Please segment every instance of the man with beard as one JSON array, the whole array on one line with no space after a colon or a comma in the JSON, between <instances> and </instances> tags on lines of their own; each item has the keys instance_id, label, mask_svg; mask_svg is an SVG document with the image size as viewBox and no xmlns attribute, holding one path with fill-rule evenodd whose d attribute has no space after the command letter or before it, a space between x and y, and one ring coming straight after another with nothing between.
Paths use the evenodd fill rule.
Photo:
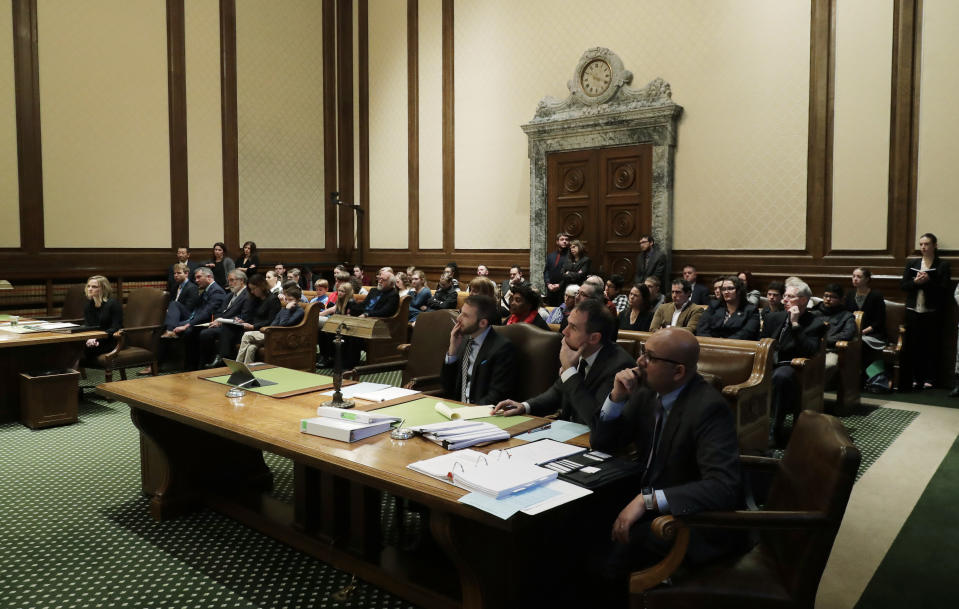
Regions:
<instances>
[{"instance_id":1,"label":"man with beard","mask_svg":"<svg viewBox=\"0 0 959 609\"><path fill-rule=\"evenodd\" d=\"M498 313L494 299L488 296L476 294L467 298L450 334L449 346L441 373L445 396L467 403L495 405L513 391L515 379L515 348L507 338L496 333L492 326L495 317Z\"/></svg>"}]
</instances>

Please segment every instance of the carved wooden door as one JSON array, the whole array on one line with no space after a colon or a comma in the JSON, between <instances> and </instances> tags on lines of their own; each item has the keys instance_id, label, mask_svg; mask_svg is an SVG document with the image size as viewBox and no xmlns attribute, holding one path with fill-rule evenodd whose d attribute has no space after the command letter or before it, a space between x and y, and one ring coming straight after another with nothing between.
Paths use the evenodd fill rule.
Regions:
<instances>
[{"instance_id":1,"label":"carved wooden door","mask_svg":"<svg viewBox=\"0 0 959 609\"><path fill-rule=\"evenodd\" d=\"M548 212L547 251L553 251L555 233L562 231L584 242L592 262L592 272L606 276L615 273L623 276L627 284L631 283L640 236L651 231L652 144L626 146L552 153L547 156L547 198Z\"/></svg>"}]
</instances>

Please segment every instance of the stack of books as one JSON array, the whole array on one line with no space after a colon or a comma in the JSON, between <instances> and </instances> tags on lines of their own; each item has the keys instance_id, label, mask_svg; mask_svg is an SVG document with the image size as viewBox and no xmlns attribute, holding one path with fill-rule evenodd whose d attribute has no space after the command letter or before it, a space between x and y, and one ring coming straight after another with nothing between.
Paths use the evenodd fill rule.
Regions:
<instances>
[{"instance_id":1,"label":"stack of books","mask_svg":"<svg viewBox=\"0 0 959 609\"><path fill-rule=\"evenodd\" d=\"M389 430L393 423L399 422L399 418L376 414L372 412L363 412L338 408L320 406L317 410L318 417L300 420L300 432L323 437L348 442L354 442Z\"/></svg>"}]
</instances>

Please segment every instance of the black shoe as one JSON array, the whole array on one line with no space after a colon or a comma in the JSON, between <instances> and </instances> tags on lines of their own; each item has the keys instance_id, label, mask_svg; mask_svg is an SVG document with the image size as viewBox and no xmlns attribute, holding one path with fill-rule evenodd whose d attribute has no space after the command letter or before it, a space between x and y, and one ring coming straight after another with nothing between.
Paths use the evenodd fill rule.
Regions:
<instances>
[{"instance_id":1,"label":"black shoe","mask_svg":"<svg viewBox=\"0 0 959 609\"><path fill-rule=\"evenodd\" d=\"M223 367L225 365L221 356L217 355L214 360L205 366L207 369Z\"/></svg>"}]
</instances>

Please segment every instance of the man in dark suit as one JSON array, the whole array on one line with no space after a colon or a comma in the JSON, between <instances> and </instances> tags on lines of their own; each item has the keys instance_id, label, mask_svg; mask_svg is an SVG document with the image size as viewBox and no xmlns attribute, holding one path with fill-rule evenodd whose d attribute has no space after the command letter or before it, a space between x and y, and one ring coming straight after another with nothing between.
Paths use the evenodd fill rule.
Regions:
<instances>
[{"instance_id":1,"label":"man in dark suit","mask_svg":"<svg viewBox=\"0 0 959 609\"><path fill-rule=\"evenodd\" d=\"M691 301L693 304L706 305L710 305L709 290L705 285L697 283L698 274L695 265L688 264L683 267L683 277L691 286Z\"/></svg>"},{"instance_id":2,"label":"man in dark suit","mask_svg":"<svg viewBox=\"0 0 959 609\"><path fill-rule=\"evenodd\" d=\"M661 286L667 285L666 270L666 256L659 247L655 245L652 235L646 234L641 237L639 243L641 251L636 258L634 283L638 284L645 281L647 277L655 277L659 279Z\"/></svg>"},{"instance_id":3,"label":"man in dark suit","mask_svg":"<svg viewBox=\"0 0 959 609\"><path fill-rule=\"evenodd\" d=\"M168 307L164 323L165 331L163 336L168 339L174 335L173 330L184 322L189 320L193 314L200 301L200 294L196 284L189 280L190 271L186 263L175 263L174 268L174 288L170 291L171 301Z\"/></svg>"},{"instance_id":4,"label":"man in dark suit","mask_svg":"<svg viewBox=\"0 0 959 609\"><path fill-rule=\"evenodd\" d=\"M399 296L395 286L395 277L390 270L381 269L377 276L377 287L371 289L364 302L365 308L360 317L390 317L396 313L399 302Z\"/></svg>"},{"instance_id":5,"label":"man in dark suit","mask_svg":"<svg viewBox=\"0 0 959 609\"><path fill-rule=\"evenodd\" d=\"M211 270L206 267L198 267L194 272L194 278L199 289L203 290L199 302L190 319L173 329L174 337L181 338L187 341L185 352L185 364L188 370L197 370L199 360L196 346L196 342L199 331L198 324L208 323L221 308L226 300L226 293L215 281Z\"/></svg>"},{"instance_id":6,"label":"man in dark suit","mask_svg":"<svg viewBox=\"0 0 959 609\"><path fill-rule=\"evenodd\" d=\"M563 267L568 260L569 248L569 235L561 232L556 235L556 251L552 252L547 255L543 276L546 292L544 299L548 306L558 306L563 300Z\"/></svg>"},{"instance_id":7,"label":"man in dark suit","mask_svg":"<svg viewBox=\"0 0 959 609\"><path fill-rule=\"evenodd\" d=\"M616 323L608 308L598 299L588 298L577 304L569 316L559 356L561 373L555 383L543 393L522 403L507 399L497 403L493 414L510 416L530 413L537 416L544 416L556 413L562 419L593 426L600 407L611 388L615 374L622 369L632 366L633 360L624 350L615 343Z\"/></svg>"},{"instance_id":8,"label":"man in dark suit","mask_svg":"<svg viewBox=\"0 0 959 609\"><path fill-rule=\"evenodd\" d=\"M806 308L812 293L809 286L802 281L793 281L786 286L783 296L784 311L770 313L765 320L760 338L773 338L777 340L777 364L772 376L772 403L770 441L773 445L784 446L786 442L783 426L787 412L797 415L799 411L798 395L799 389L795 371L790 365L792 358L803 358L815 356L828 329L821 315Z\"/></svg>"},{"instance_id":9,"label":"man in dark suit","mask_svg":"<svg viewBox=\"0 0 959 609\"><path fill-rule=\"evenodd\" d=\"M514 389L515 375L515 349L509 339L496 333L492 326L495 317L498 313L494 299L485 295L471 295L466 300L451 332L449 346L441 373L445 396L470 404L493 405L506 397Z\"/></svg>"},{"instance_id":10,"label":"man in dark suit","mask_svg":"<svg viewBox=\"0 0 959 609\"><path fill-rule=\"evenodd\" d=\"M186 247L179 247L176 252L177 262L171 265L168 269L167 290L172 296L177 289L177 285L179 282L175 279L174 274L176 264L186 264L188 268L187 279L192 282L193 277L193 271L200 265L190 260L190 250Z\"/></svg>"},{"instance_id":11,"label":"man in dark suit","mask_svg":"<svg viewBox=\"0 0 959 609\"><path fill-rule=\"evenodd\" d=\"M632 569L657 563L669 551L669 545L650 532L650 524L655 517L668 513L688 515L707 510L732 510L743 506L742 483L734 418L724 398L696 372L700 345L691 333L672 327L661 330L648 339L635 367L621 371L616 375L612 389L603 405L590 440L592 448L617 454L632 444L638 459L645 466L640 484L641 490L619 513L612 525L611 537L614 542L601 564L594 566L614 589L612 597L625 600L627 576ZM685 559L691 563L703 563L733 551L744 549L742 537L722 532L693 529Z\"/></svg>"},{"instance_id":12,"label":"man in dark suit","mask_svg":"<svg viewBox=\"0 0 959 609\"><path fill-rule=\"evenodd\" d=\"M208 327L201 330L198 337L198 346L196 355L201 362L208 362L207 368L223 366L222 356L215 355L217 342L233 336L231 332L224 332L224 324L215 320L222 319L236 320L252 317L250 306L251 302L247 285L247 278L245 272L235 269L228 273L228 285L230 291L222 306L213 315L214 319ZM235 356L235 344L224 344L223 352Z\"/></svg>"}]
</instances>

